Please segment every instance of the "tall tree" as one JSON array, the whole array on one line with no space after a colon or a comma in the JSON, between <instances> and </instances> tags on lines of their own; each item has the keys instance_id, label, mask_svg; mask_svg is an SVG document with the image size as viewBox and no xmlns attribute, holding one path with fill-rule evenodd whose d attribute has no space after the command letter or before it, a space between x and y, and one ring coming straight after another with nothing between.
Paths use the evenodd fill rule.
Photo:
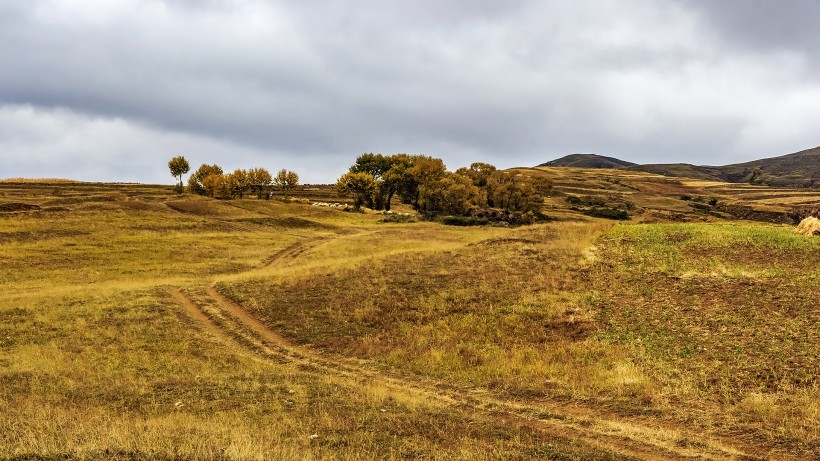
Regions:
<instances>
[{"instance_id":1,"label":"tall tree","mask_svg":"<svg viewBox=\"0 0 820 461\"><path fill-rule=\"evenodd\" d=\"M203 178L204 196L226 198L228 193L226 183L226 175L222 174L209 174Z\"/></svg>"},{"instance_id":2,"label":"tall tree","mask_svg":"<svg viewBox=\"0 0 820 461\"><path fill-rule=\"evenodd\" d=\"M373 176L367 173L363 173L348 172L341 176L338 180L336 185L339 195L352 197L354 201L354 209L359 210L372 194L376 186Z\"/></svg>"},{"instance_id":3,"label":"tall tree","mask_svg":"<svg viewBox=\"0 0 820 461\"><path fill-rule=\"evenodd\" d=\"M543 203L543 191L548 187L543 180L534 180L530 177L510 171L497 171L492 174L488 180L488 187L492 192L492 201L496 207L503 208L509 211L534 211L540 208Z\"/></svg>"},{"instance_id":4,"label":"tall tree","mask_svg":"<svg viewBox=\"0 0 820 461\"><path fill-rule=\"evenodd\" d=\"M248 171L248 181L251 188L257 192L258 199L262 199L265 191L270 185L272 181L272 177L269 171L264 168L253 168Z\"/></svg>"},{"instance_id":5,"label":"tall tree","mask_svg":"<svg viewBox=\"0 0 820 461\"><path fill-rule=\"evenodd\" d=\"M467 167L458 168L455 173L469 178L475 186L479 188L481 206L493 207L493 198L492 185L489 180L496 170L497 171L496 167L490 164L480 162L476 162Z\"/></svg>"},{"instance_id":6,"label":"tall tree","mask_svg":"<svg viewBox=\"0 0 820 461\"><path fill-rule=\"evenodd\" d=\"M425 213L451 215L463 215L468 213L471 207L475 206L478 199L479 190L468 177L446 171L438 180L428 181L421 185L419 189L419 210Z\"/></svg>"},{"instance_id":7,"label":"tall tree","mask_svg":"<svg viewBox=\"0 0 820 461\"><path fill-rule=\"evenodd\" d=\"M419 201L420 197L420 188L424 186L431 186L437 181L441 179L447 171L444 163L442 159L426 156L412 156L413 163L408 171L409 179L406 185L408 189L403 192L411 195L409 198L414 207L418 209L420 205Z\"/></svg>"},{"instance_id":8,"label":"tall tree","mask_svg":"<svg viewBox=\"0 0 820 461\"><path fill-rule=\"evenodd\" d=\"M293 171L290 171L282 168L273 179L273 186L277 189L281 190L286 197L290 191L294 189L298 186L299 180L298 174Z\"/></svg>"},{"instance_id":9,"label":"tall tree","mask_svg":"<svg viewBox=\"0 0 820 461\"><path fill-rule=\"evenodd\" d=\"M175 156L169 161L168 166L173 177L178 178L178 187L183 187L182 175L188 173L190 169L190 165L184 156Z\"/></svg>"},{"instance_id":10,"label":"tall tree","mask_svg":"<svg viewBox=\"0 0 820 461\"><path fill-rule=\"evenodd\" d=\"M379 209L383 208L388 211L391 209L391 204L393 196L397 193L401 194L413 181L409 171L414 162L413 157L406 154L397 154L386 157L389 167L384 172L380 174L378 188L378 201Z\"/></svg>"},{"instance_id":11,"label":"tall tree","mask_svg":"<svg viewBox=\"0 0 820 461\"><path fill-rule=\"evenodd\" d=\"M205 178L210 175L222 175L223 171L222 168L215 164L214 165L202 164L189 178L188 183L188 187L191 192L203 195L206 193Z\"/></svg>"},{"instance_id":12,"label":"tall tree","mask_svg":"<svg viewBox=\"0 0 820 461\"><path fill-rule=\"evenodd\" d=\"M392 166L391 157L380 154L366 153L359 156L350 168L350 172L357 173L367 173L372 175L376 179L380 179Z\"/></svg>"},{"instance_id":13,"label":"tall tree","mask_svg":"<svg viewBox=\"0 0 820 461\"><path fill-rule=\"evenodd\" d=\"M243 169L236 169L230 176L229 184L231 189L232 196L239 196L240 198L244 198L244 193L249 189L250 185L247 171Z\"/></svg>"}]
</instances>

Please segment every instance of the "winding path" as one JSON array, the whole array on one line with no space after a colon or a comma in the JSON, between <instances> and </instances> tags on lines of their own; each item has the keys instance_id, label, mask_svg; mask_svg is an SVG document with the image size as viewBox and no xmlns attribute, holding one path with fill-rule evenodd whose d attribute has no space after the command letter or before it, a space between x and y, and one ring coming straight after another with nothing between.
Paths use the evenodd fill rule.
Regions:
<instances>
[{"instance_id":1,"label":"winding path","mask_svg":"<svg viewBox=\"0 0 820 461\"><path fill-rule=\"evenodd\" d=\"M529 404L498 399L484 390L443 385L420 377L401 377L378 370L362 361L318 352L292 343L213 288L207 288L208 310L204 309L179 289L172 289L170 293L188 316L221 341L277 364L294 366L301 371L333 379L350 386L378 385L400 401L402 396L424 401L428 405L466 411L473 415L494 420L501 424L506 420L512 419L552 436L579 441L621 456L653 461L670 460L696 460L735 461L747 459L758 459L716 440L706 440L679 427L672 428L658 425L647 425L580 407L551 403ZM290 254L307 244L290 246L279 254ZM308 243L318 244L321 238Z\"/></svg>"}]
</instances>

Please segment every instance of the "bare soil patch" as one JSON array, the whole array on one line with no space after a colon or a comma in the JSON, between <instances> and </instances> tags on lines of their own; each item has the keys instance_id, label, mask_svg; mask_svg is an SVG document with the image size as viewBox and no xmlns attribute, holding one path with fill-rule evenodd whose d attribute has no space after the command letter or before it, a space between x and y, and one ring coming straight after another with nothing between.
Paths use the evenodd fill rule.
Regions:
<instances>
[{"instance_id":1,"label":"bare soil patch","mask_svg":"<svg viewBox=\"0 0 820 461\"><path fill-rule=\"evenodd\" d=\"M8 203L0 203L0 212L20 212L38 210L42 208L38 205L25 203L13 202Z\"/></svg>"}]
</instances>

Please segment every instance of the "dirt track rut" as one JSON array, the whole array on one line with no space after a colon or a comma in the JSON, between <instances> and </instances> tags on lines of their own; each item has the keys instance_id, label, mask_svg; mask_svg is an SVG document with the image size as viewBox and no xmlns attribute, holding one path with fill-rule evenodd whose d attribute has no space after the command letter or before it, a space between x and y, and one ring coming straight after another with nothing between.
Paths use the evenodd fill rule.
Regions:
<instances>
[{"instance_id":1,"label":"dirt track rut","mask_svg":"<svg viewBox=\"0 0 820 461\"><path fill-rule=\"evenodd\" d=\"M215 321L188 296L178 289L171 290L171 295L183 308L186 314L219 339L253 353L259 357L283 365L290 364L302 371L332 378L342 383L354 386L377 385L398 396L405 395L434 406L444 406L497 420L502 424L504 419L512 418L550 435L578 441L624 456L647 460L710 460L721 461L755 459L736 449L714 440L702 440L698 434L686 433L683 428L673 428L642 424L621 419L608 419L605 415L576 406L540 403L536 405L498 399L490 395L486 390L459 388L414 377L410 378L392 375L376 369L358 360L321 353L292 343L213 288L207 288L207 295L213 302L209 306L218 308L221 321ZM697 441L689 444L680 441Z\"/></svg>"},{"instance_id":2,"label":"dirt track rut","mask_svg":"<svg viewBox=\"0 0 820 461\"><path fill-rule=\"evenodd\" d=\"M330 239L327 237L318 237L305 241L300 241L280 251L272 256L264 262L263 267L269 266L277 262L294 259L303 253L322 244Z\"/></svg>"}]
</instances>

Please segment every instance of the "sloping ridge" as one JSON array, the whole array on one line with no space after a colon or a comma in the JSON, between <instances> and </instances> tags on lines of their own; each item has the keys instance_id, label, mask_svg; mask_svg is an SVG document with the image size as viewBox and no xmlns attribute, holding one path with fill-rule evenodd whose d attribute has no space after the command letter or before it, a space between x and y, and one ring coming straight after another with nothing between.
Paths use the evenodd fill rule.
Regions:
<instances>
[{"instance_id":1,"label":"sloping ridge","mask_svg":"<svg viewBox=\"0 0 820 461\"><path fill-rule=\"evenodd\" d=\"M541 167L545 166L562 167L589 168L611 168L615 169L628 167L636 164L630 162L624 161L616 158L603 156L595 154L572 154L537 166Z\"/></svg>"},{"instance_id":2,"label":"sloping ridge","mask_svg":"<svg viewBox=\"0 0 820 461\"><path fill-rule=\"evenodd\" d=\"M790 154L747 162L722 166L701 166L683 163L671 164L634 164L613 158L590 154L572 154L538 166L595 168L609 168L648 172L661 175L738 183L745 183L781 187L804 188L820 188L820 146Z\"/></svg>"},{"instance_id":3,"label":"sloping ridge","mask_svg":"<svg viewBox=\"0 0 820 461\"><path fill-rule=\"evenodd\" d=\"M683 163L675 164L637 164L626 169L630 171L639 171L666 176L670 176L711 181L732 182L726 179L720 170L721 167L712 167L700 166Z\"/></svg>"},{"instance_id":4,"label":"sloping ridge","mask_svg":"<svg viewBox=\"0 0 820 461\"><path fill-rule=\"evenodd\" d=\"M723 177L730 182L746 182L763 184L775 186L820 187L820 146L787 155L720 167Z\"/></svg>"}]
</instances>

